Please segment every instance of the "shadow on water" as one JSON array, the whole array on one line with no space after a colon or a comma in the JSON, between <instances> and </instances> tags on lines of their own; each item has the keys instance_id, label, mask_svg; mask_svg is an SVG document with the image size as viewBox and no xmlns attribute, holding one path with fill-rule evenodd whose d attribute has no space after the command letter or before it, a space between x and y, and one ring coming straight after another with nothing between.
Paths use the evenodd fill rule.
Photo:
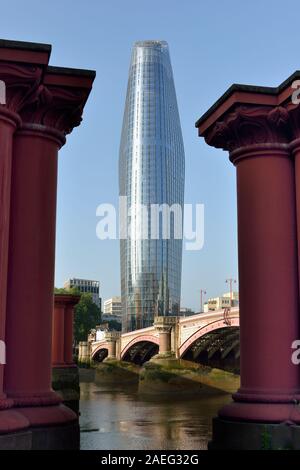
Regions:
<instances>
[{"instance_id":1,"label":"shadow on water","mask_svg":"<svg viewBox=\"0 0 300 470\"><path fill-rule=\"evenodd\" d=\"M152 396L142 397L137 394L137 385L130 385L119 387L109 385L101 386L92 382L83 382L81 386L80 420L81 430L81 449L115 450L137 449L148 450L154 449L171 450L206 449L211 435L211 420L221 406L231 400L230 395L221 394L216 396L200 397L196 395L186 397L182 396L166 396L158 397Z\"/></svg>"}]
</instances>

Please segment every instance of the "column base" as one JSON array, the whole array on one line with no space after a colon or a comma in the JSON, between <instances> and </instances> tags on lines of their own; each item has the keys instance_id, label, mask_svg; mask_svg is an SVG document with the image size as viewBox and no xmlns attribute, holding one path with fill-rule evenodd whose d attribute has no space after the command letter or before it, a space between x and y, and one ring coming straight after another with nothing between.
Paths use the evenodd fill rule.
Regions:
<instances>
[{"instance_id":1,"label":"column base","mask_svg":"<svg viewBox=\"0 0 300 470\"><path fill-rule=\"evenodd\" d=\"M80 445L80 433L77 415L64 405L56 406L28 408L22 408L0 412L0 450L48 450L79 449Z\"/></svg>"},{"instance_id":2,"label":"column base","mask_svg":"<svg viewBox=\"0 0 300 470\"><path fill-rule=\"evenodd\" d=\"M67 407L63 405L59 405L55 406L35 407L29 407L19 408L18 411L28 420L32 437L31 449L35 450L40 449L60 450L63 449L79 449L80 445L80 432L77 414Z\"/></svg>"},{"instance_id":3,"label":"column base","mask_svg":"<svg viewBox=\"0 0 300 470\"><path fill-rule=\"evenodd\" d=\"M295 403L262 403L254 402L250 403L244 402L233 402L223 407L218 414L221 419L237 421L243 421L267 423L282 423L284 422L290 425L293 424L300 424L300 405L296 400Z\"/></svg>"},{"instance_id":4,"label":"column base","mask_svg":"<svg viewBox=\"0 0 300 470\"><path fill-rule=\"evenodd\" d=\"M210 450L295 450L300 450L300 426L284 422L282 423L267 423L255 422L235 421L219 418L213 418L213 428L212 439L209 443L208 448Z\"/></svg>"},{"instance_id":5,"label":"column base","mask_svg":"<svg viewBox=\"0 0 300 470\"><path fill-rule=\"evenodd\" d=\"M57 367L52 367L52 387L55 392L61 397L63 404L67 406L73 410L77 415L79 412L80 388L79 383L79 376L78 367L75 365L69 365L71 366Z\"/></svg>"},{"instance_id":6,"label":"column base","mask_svg":"<svg viewBox=\"0 0 300 470\"><path fill-rule=\"evenodd\" d=\"M12 433L0 435L0 451L5 450L32 450L32 434L30 430L25 430L16 433Z\"/></svg>"},{"instance_id":7,"label":"column base","mask_svg":"<svg viewBox=\"0 0 300 470\"><path fill-rule=\"evenodd\" d=\"M13 450L18 449L23 450L27 450L31 448L31 434L29 430L29 420L15 409L6 410L0 411L0 450Z\"/></svg>"},{"instance_id":8,"label":"column base","mask_svg":"<svg viewBox=\"0 0 300 470\"><path fill-rule=\"evenodd\" d=\"M27 418L21 413L15 409L10 409L8 410L4 410L0 411L0 436L3 434L19 432L21 430L27 429L29 426L29 422Z\"/></svg>"},{"instance_id":9,"label":"column base","mask_svg":"<svg viewBox=\"0 0 300 470\"><path fill-rule=\"evenodd\" d=\"M32 434L32 443L31 450L80 450L80 432L79 425L78 421L72 423L59 426L53 426L38 428L34 428L31 430Z\"/></svg>"},{"instance_id":10,"label":"column base","mask_svg":"<svg viewBox=\"0 0 300 470\"><path fill-rule=\"evenodd\" d=\"M15 402L11 399L5 398L1 398L0 401L0 410L6 410L13 407L14 403Z\"/></svg>"},{"instance_id":11,"label":"column base","mask_svg":"<svg viewBox=\"0 0 300 470\"><path fill-rule=\"evenodd\" d=\"M77 415L69 408L63 405L53 405L55 406L28 407L18 408L18 412L27 419L31 428L52 426L69 424L69 423L77 421L78 419Z\"/></svg>"},{"instance_id":12,"label":"column base","mask_svg":"<svg viewBox=\"0 0 300 470\"><path fill-rule=\"evenodd\" d=\"M57 393L53 391L48 392L39 394L32 394L31 392L27 394L23 393L9 393L9 398L13 400L13 405L16 407L33 407L52 406L60 404L62 401L61 397Z\"/></svg>"}]
</instances>

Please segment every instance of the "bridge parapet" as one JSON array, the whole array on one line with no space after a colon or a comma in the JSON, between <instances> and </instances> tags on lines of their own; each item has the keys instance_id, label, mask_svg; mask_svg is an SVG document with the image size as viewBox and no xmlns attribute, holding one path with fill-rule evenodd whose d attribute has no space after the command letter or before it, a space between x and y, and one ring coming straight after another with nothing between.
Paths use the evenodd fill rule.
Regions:
<instances>
[{"instance_id":1,"label":"bridge parapet","mask_svg":"<svg viewBox=\"0 0 300 470\"><path fill-rule=\"evenodd\" d=\"M188 317L180 318L179 321L179 339L178 343L180 346L190 337L200 329L216 322L219 321L225 325L231 322L233 318L239 318L239 307L235 307L230 309L230 311L224 312L224 310L221 310L199 314Z\"/></svg>"}]
</instances>

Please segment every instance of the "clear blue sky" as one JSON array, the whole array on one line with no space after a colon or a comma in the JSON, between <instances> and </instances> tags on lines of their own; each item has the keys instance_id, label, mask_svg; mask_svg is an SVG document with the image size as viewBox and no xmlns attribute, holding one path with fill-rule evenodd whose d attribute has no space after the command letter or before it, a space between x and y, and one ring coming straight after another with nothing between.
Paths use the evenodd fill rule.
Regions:
<instances>
[{"instance_id":1,"label":"clear blue sky","mask_svg":"<svg viewBox=\"0 0 300 470\"><path fill-rule=\"evenodd\" d=\"M186 181L185 202L205 203L205 245L200 252L183 252L182 305L199 309L199 290L206 287L209 297L226 291L225 278L229 276L237 277L235 171L225 152L208 147L198 136L193 123L233 82L276 86L300 66L299 49L300 37L299 18L300 8L299 1L257 0L246 2L239 0L214 1L194 0L84 0L37 0L17 1L1 3L1 38L51 43L53 47L50 63L54 65L96 69L97 73L96 81L85 111L82 125L69 136L67 146L60 151L56 251L56 285L61 286L66 278L73 276L99 279L101 283L101 296L105 298L119 294L119 241L98 241L95 232L97 220L95 213L97 205L104 202L118 204L118 153L131 48L134 41L146 39L164 39L169 43L186 153Z\"/></svg>"}]
</instances>

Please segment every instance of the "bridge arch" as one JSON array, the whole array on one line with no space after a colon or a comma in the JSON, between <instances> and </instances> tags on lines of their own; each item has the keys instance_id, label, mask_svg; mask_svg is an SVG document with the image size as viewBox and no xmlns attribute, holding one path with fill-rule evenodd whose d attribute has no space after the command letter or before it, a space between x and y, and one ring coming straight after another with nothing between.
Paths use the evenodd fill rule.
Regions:
<instances>
[{"instance_id":1,"label":"bridge arch","mask_svg":"<svg viewBox=\"0 0 300 470\"><path fill-rule=\"evenodd\" d=\"M91 356L92 360L96 362L102 362L108 355L108 344L106 343L102 343L92 352Z\"/></svg>"},{"instance_id":2,"label":"bridge arch","mask_svg":"<svg viewBox=\"0 0 300 470\"><path fill-rule=\"evenodd\" d=\"M125 346L121 352L121 359L125 361L132 362L140 365L147 361L156 354L158 353L159 347L159 338L153 335L141 335L134 338Z\"/></svg>"},{"instance_id":3,"label":"bridge arch","mask_svg":"<svg viewBox=\"0 0 300 470\"><path fill-rule=\"evenodd\" d=\"M192 334L179 348L179 357L183 359L191 360L202 364L227 370L234 372L239 372L239 317L232 317L225 320L217 320L204 326Z\"/></svg>"}]
</instances>

